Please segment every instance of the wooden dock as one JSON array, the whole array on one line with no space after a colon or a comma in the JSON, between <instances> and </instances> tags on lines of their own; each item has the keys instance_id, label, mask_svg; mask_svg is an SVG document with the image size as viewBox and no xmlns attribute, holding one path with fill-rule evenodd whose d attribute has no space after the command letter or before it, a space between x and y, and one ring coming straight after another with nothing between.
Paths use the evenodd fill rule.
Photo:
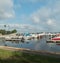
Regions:
<instances>
[{"instance_id":1,"label":"wooden dock","mask_svg":"<svg viewBox=\"0 0 60 63\"><path fill-rule=\"evenodd\" d=\"M4 39L7 41L21 41L21 39Z\"/></svg>"},{"instance_id":2,"label":"wooden dock","mask_svg":"<svg viewBox=\"0 0 60 63\"><path fill-rule=\"evenodd\" d=\"M24 42L25 40L23 37L21 38L17 38L5 39L5 41L19 41Z\"/></svg>"}]
</instances>

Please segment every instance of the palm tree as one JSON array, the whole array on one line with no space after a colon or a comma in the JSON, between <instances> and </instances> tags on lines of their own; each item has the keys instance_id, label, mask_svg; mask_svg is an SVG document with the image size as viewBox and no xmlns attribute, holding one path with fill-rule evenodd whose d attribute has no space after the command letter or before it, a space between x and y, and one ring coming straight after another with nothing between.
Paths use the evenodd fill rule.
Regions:
<instances>
[{"instance_id":1,"label":"palm tree","mask_svg":"<svg viewBox=\"0 0 60 63\"><path fill-rule=\"evenodd\" d=\"M6 25L4 25L5 31L6 29Z\"/></svg>"},{"instance_id":2,"label":"palm tree","mask_svg":"<svg viewBox=\"0 0 60 63\"><path fill-rule=\"evenodd\" d=\"M4 25L5 31L6 31L6 25ZM7 32L5 32L5 33L6 33Z\"/></svg>"},{"instance_id":3,"label":"palm tree","mask_svg":"<svg viewBox=\"0 0 60 63\"><path fill-rule=\"evenodd\" d=\"M6 25L3 26L6 28Z\"/></svg>"}]
</instances>

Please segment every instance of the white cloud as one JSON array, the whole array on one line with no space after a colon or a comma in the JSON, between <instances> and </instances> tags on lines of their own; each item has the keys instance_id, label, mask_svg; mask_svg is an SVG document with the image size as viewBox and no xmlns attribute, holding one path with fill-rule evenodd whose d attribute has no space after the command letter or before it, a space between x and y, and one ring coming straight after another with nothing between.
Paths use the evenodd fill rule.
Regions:
<instances>
[{"instance_id":1,"label":"white cloud","mask_svg":"<svg viewBox=\"0 0 60 63\"><path fill-rule=\"evenodd\" d=\"M31 14L31 19L35 19L33 20L34 22L38 21L39 24L39 21L46 20L48 19L51 14L51 10L48 8L43 7L43 8L38 9L37 11ZM37 21L36 19L37 17Z\"/></svg>"},{"instance_id":2,"label":"white cloud","mask_svg":"<svg viewBox=\"0 0 60 63\"><path fill-rule=\"evenodd\" d=\"M55 26L56 25L55 21L51 19L49 19L46 23L48 24L46 25Z\"/></svg>"},{"instance_id":3,"label":"white cloud","mask_svg":"<svg viewBox=\"0 0 60 63\"><path fill-rule=\"evenodd\" d=\"M60 22L60 6L59 8L60 4L60 0L49 0L49 2L46 2L46 5L42 7L33 13L31 14L30 19L35 23L37 22L41 29L41 26L43 30L44 29L46 31L59 31L60 27L59 28L60 24L59 26ZM32 16L33 16L33 17L32 18ZM32 19L33 19L34 20L32 20Z\"/></svg>"},{"instance_id":4,"label":"white cloud","mask_svg":"<svg viewBox=\"0 0 60 63\"><path fill-rule=\"evenodd\" d=\"M0 0L0 19L11 18L15 16L15 14L13 9L14 3L13 5L13 0Z\"/></svg>"},{"instance_id":5,"label":"white cloud","mask_svg":"<svg viewBox=\"0 0 60 63\"><path fill-rule=\"evenodd\" d=\"M34 25L28 24L0 24L0 29L13 30L14 29L18 30L19 34L21 32L39 32L37 31L42 30L42 28L36 27ZM6 27L3 26L6 25Z\"/></svg>"},{"instance_id":6,"label":"white cloud","mask_svg":"<svg viewBox=\"0 0 60 63\"><path fill-rule=\"evenodd\" d=\"M35 23L39 23L40 22L40 18L39 17L35 15L31 15L31 20L35 22Z\"/></svg>"},{"instance_id":7,"label":"white cloud","mask_svg":"<svg viewBox=\"0 0 60 63\"><path fill-rule=\"evenodd\" d=\"M54 23L50 20L48 20L47 23L48 25L52 25Z\"/></svg>"}]
</instances>

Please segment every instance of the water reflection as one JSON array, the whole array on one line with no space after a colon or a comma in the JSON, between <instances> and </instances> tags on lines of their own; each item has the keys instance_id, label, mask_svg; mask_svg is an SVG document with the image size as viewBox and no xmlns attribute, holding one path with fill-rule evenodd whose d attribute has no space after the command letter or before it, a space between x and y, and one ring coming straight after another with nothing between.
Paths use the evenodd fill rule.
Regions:
<instances>
[{"instance_id":1,"label":"water reflection","mask_svg":"<svg viewBox=\"0 0 60 63\"><path fill-rule=\"evenodd\" d=\"M43 39L35 40L28 40L23 42L21 41L4 41L0 39L0 45L7 46L15 47L22 48L28 48L34 50L40 50L49 51L60 52L60 46L56 45L56 43L46 43L46 37L43 37Z\"/></svg>"}]
</instances>

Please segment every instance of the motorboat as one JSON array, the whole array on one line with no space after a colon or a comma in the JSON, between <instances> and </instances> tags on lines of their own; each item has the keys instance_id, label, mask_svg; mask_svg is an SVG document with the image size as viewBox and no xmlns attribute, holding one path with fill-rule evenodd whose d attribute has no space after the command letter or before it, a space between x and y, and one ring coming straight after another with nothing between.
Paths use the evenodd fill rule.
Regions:
<instances>
[{"instance_id":1,"label":"motorboat","mask_svg":"<svg viewBox=\"0 0 60 63\"><path fill-rule=\"evenodd\" d=\"M60 41L60 36L56 37L55 37L50 40L59 41Z\"/></svg>"},{"instance_id":2,"label":"motorboat","mask_svg":"<svg viewBox=\"0 0 60 63\"><path fill-rule=\"evenodd\" d=\"M56 36L58 37L50 38L52 39L45 41L48 43L60 43L60 36Z\"/></svg>"}]
</instances>

